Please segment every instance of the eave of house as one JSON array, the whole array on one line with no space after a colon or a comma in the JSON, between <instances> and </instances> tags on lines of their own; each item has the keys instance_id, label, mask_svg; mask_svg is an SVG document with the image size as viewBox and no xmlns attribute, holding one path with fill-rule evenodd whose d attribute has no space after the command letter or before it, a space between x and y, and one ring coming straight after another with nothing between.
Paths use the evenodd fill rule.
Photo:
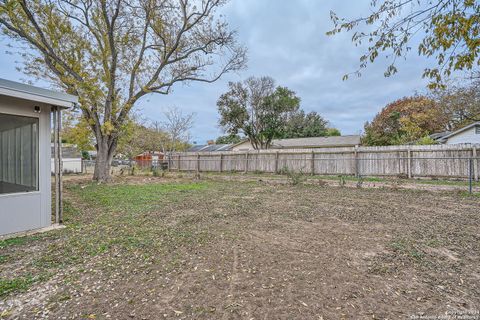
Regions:
<instances>
[{"instance_id":1,"label":"eave of house","mask_svg":"<svg viewBox=\"0 0 480 320\"><path fill-rule=\"evenodd\" d=\"M78 97L69 94L36 87L17 82L12 81L0 78L0 95L12 97L42 103L48 104L64 108L71 108L75 106L78 102Z\"/></svg>"}]
</instances>

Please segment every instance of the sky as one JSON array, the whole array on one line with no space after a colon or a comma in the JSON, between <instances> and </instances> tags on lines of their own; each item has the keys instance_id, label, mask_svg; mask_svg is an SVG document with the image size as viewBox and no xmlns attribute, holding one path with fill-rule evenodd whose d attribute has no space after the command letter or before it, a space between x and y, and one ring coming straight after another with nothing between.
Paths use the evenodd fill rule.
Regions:
<instances>
[{"instance_id":1,"label":"sky","mask_svg":"<svg viewBox=\"0 0 480 320\"><path fill-rule=\"evenodd\" d=\"M307 111L316 111L343 134L358 134L363 131L364 123L372 119L386 104L402 97L425 91L427 80L421 78L423 70L432 62L423 57L419 57L413 49L407 60L400 60L397 65L399 72L391 78L385 78L383 74L389 62L386 57L381 57L362 72L361 78L351 77L346 81L342 81L342 76L357 69L360 57L365 51L365 47L355 47L348 33L331 36L324 34L333 27L329 17L331 9L340 16L354 18L368 13L370 0L298 0L294 1L282 0L230 0L221 11L231 28L238 32L238 41L248 48L248 67L237 73L229 74L213 84L197 83L176 86L169 96L152 94L141 100L136 107L136 111L149 121L163 121L165 109L174 105L187 113L195 113L195 122L191 132L191 142L200 144L224 134L218 124L218 116L216 102L219 96L228 90L228 81L241 81L250 76L272 76L278 85L285 86L294 91L301 99L301 108ZM28 78L16 70L16 60L14 56L7 54L8 39L0 39L0 55L1 77L15 81L24 81Z\"/></svg>"}]
</instances>

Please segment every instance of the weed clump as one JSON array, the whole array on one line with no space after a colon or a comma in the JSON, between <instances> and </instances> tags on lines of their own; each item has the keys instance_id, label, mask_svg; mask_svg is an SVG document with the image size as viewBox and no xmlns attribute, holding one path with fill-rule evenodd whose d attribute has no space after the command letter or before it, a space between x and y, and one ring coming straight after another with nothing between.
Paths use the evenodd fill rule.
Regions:
<instances>
[{"instance_id":1,"label":"weed clump","mask_svg":"<svg viewBox=\"0 0 480 320\"><path fill-rule=\"evenodd\" d=\"M293 185L297 185L305 181L306 179L305 175L304 174L301 169L299 172L292 170L291 170L287 167L283 167L280 171L281 174L286 175L289 182Z\"/></svg>"}]
</instances>

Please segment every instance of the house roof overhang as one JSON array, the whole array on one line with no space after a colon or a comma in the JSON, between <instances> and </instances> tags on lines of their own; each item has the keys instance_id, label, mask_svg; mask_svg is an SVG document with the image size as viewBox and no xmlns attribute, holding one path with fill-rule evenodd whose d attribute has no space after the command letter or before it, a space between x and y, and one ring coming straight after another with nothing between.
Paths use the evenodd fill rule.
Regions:
<instances>
[{"instance_id":1,"label":"house roof overhang","mask_svg":"<svg viewBox=\"0 0 480 320\"><path fill-rule=\"evenodd\" d=\"M478 126L480 126L480 121L478 121L464 127L442 137L441 140L445 140L451 137L469 129Z\"/></svg>"},{"instance_id":2,"label":"house roof overhang","mask_svg":"<svg viewBox=\"0 0 480 320\"><path fill-rule=\"evenodd\" d=\"M71 108L75 106L78 102L78 97L68 94L37 87L29 85L0 78L0 95L12 97L42 103L48 104L63 108Z\"/></svg>"}]
</instances>

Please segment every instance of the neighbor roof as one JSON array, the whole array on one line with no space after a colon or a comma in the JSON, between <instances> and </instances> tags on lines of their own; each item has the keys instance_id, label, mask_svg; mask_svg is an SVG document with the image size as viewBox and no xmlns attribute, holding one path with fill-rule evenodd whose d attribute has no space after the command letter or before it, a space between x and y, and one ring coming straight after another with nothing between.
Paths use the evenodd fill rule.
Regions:
<instances>
[{"instance_id":1,"label":"neighbor roof","mask_svg":"<svg viewBox=\"0 0 480 320\"><path fill-rule=\"evenodd\" d=\"M0 78L0 95L3 95L27 100L50 104L61 107L69 108L74 106L78 101L78 97L68 94L64 93L41 88L29 85Z\"/></svg>"},{"instance_id":2,"label":"neighbor roof","mask_svg":"<svg viewBox=\"0 0 480 320\"><path fill-rule=\"evenodd\" d=\"M480 126L480 121L476 121L478 122L475 122L462 128L452 132L446 135L441 138L442 140L447 139L451 137L469 129L473 127Z\"/></svg>"},{"instance_id":3,"label":"neighbor roof","mask_svg":"<svg viewBox=\"0 0 480 320\"><path fill-rule=\"evenodd\" d=\"M360 135L347 135L343 136L317 137L302 138L282 139L272 140L272 146L276 148L288 148L299 147L304 148L327 147L346 147L360 145Z\"/></svg>"},{"instance_id":4,"label":"neighbor roof","mask_svg":"<svg viewBox=\"0 0 480 320\"><path fill-rule=\"evenodd\" d=\"M230 144L212 144L210 145L195 145L188 149L187 152L206 152L223 151L229 151L232 145Z\"/></svg>"},{"instance_id":5,"label":"neighbor roof","mask_svg":"<svg viewBox=\"0 0 480 320\"><path fill-rule=\"evenodd\" d=\"M428 136L434 140L439 140L443 139L443 138L451 133L450 131L445 131L443 132L439 132L431 134Z\"/></svg>"}]
</instances>

